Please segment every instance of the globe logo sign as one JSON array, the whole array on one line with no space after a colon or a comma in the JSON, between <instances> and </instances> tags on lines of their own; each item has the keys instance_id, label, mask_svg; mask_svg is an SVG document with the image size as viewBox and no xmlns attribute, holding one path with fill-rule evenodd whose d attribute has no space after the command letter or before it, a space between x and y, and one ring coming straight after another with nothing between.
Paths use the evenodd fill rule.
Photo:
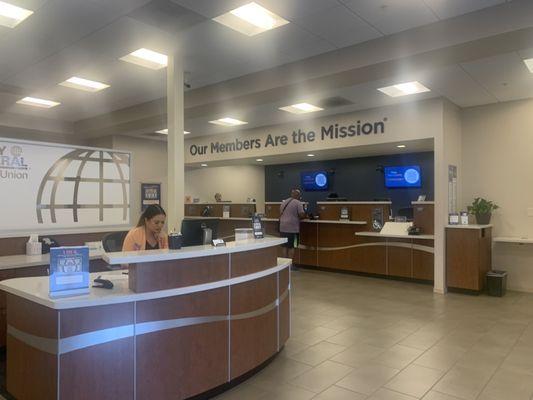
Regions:
<instances>
[{"instance_id":1,"label":"globe logo sign","mask_svg":"<svg viewBox=\"0 0 533 400\"><path fill-rule=\"evenodd\" d=\"M318 173L315 177L315 182L318 187L325 187L327 183L327 179L326 175L322 173Z\"/></svg>"},{"instance_id":2,"label":"globe logo sign","mask_svg":"<svg viewBox=\"0 0 533 400\"><path fill-rule=\"evenodd\" d=\"M417 184L420 179L420 174L416 169L410 168L404 172L404 178L407 183L412 184Z\"/></svg>"},{"instance_id":3,"label":"globe logo sign","mask_svg":"<svg viewBox=\"0 0 533 400\"><path fill-rule=\"evenodd\" d=\"M78 149L68 153L56 161L43 177L38 191L36 203L37 220L40 225L46 222L57 223L62 223L86 221L117 221L127 222L129 218L130 154L101 150Z\"/></svg>"}]
</instances>

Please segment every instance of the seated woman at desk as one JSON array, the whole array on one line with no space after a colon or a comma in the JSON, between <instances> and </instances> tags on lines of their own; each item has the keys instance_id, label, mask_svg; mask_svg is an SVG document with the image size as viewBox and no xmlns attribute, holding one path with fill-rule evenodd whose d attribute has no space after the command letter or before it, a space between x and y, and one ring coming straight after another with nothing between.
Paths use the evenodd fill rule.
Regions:
<instances>
[{"instance_id":1,"label":"seated woman at desk","mask_svg":"<svg viewBox=\"0 0 533 400\"><path fill-rule=\"evenodd\" d=\"M124 251L132 251L147 250L164 249L168 249L168 238L166 234L163 230L166 218L166 214L162 207L158 205L149 205L141 215L136 227L130 230L124 241L122 249Z\"/></svg>"}]
</instances>

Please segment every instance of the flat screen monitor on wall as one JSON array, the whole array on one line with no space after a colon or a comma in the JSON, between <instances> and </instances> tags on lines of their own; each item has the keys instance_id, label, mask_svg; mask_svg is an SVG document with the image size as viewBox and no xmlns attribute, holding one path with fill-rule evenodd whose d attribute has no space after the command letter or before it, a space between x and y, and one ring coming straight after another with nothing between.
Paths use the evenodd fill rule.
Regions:
<instances>
[{"instance_id":1,"label":"flat screen monitor on wall","mask_svg":"<svg viewBox=\"0 0 533 400\"><path fill-rule=\"evenodd\" d=\"M301 172L301 186L304 191L323 191L328 190L329 186L329 181L327 172L321 170L318 171Z\"/></svg>"},{"instance_id":2,"label":"flat screen monitor on wall","mask_svg":"<svg viewBox=\"0 0 533 400\"><path fill-rule=\"evenodd\" d=\"M385 182L385 186L388 188L408 188L410 187L417 188L421 187L421 173L419 165L412 165L410 166L393 166L384 168Z\"/></svg>"}]
</instances>

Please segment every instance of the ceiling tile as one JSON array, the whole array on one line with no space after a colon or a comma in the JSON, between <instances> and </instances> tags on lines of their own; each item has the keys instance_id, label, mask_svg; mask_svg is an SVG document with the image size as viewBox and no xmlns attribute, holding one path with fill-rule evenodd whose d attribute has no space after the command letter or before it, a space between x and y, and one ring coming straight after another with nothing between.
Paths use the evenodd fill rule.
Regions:
<instances>
[{"instance_id":1,"label":"ceiling tile","mask_svg":"<svg viewBox=\"0 0 533 400\"><path fill-rule=\"evenodd\" d=\"M507 0L424 0L425 2L434 12L440 19L445 19L453 17L486 8L505 3Z\"/></svg>"},{"instance_id":2,"label":"ceiling tile","mask_svg":"<svg viewBox=\"0 0 533 400\"><path fill-rule=\"evenodd\" d=\"M423 0L340 0L345 4L362 18L385 34L391 34L438 21L437 17L434 14L425 4Z\"/></svg>"},{"instance_id":3,"label":"ceiling tile","mask_svg":"<svg viewBox=\"0 0 533 400\"><path fill-rule=\"evenodd\" d=\"M523 61L521 56L517 53L513 52L462 64L463 68L475 79L497 97L499 101L506 101L533 97L533 74L529 72Z\"/></svg>"},{"instance_id":4,"label":"ceiling tile","mask_svg":"<svg viewBox=\"0 0 533 400\"><path fill-rule=\"evenodd\" d=\"M337 7L329 8L320 12L312 14L308 14L295 20L298 24L330 42L338 48L340 48L370 40L382 36L379 32L356 15L350 12L342 5L338 5Z\"/></svg>"},{"instance_id":5,"label":"ceiling tile","mask_svg":"<svg viewBox=\"0 0 533 400\"><path fill-rule=\"evenodd\" d=\"M470 107L497 102L497 98L495 97L458 65L454 65L429 72L424 78L424 84L432 89L437 91L452 102L461 107Z\"/></svg>"}]
</instances>

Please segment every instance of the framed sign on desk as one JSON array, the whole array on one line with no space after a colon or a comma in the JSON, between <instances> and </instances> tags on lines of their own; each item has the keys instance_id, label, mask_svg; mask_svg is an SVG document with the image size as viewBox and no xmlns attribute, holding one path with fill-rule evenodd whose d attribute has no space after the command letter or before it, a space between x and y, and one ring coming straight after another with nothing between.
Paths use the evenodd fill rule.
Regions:
<instances>
[{"instance_id":1,"label":"framed sign on desk","mask_svg":"<svg viewBox=\"0 0 533 400\"><path fill-rule=\"evenodd\" d=\"M157 205L161 205L161 183L141 183L141 211L143 211L150 205L156 204Z\"/></svg>"}]
</instances>

